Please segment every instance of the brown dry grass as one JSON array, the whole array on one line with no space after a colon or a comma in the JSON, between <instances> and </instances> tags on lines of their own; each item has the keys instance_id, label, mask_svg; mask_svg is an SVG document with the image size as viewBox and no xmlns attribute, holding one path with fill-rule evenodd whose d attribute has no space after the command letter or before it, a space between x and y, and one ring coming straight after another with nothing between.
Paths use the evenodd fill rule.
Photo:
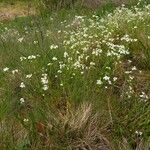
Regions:
<instances>
[{"instance_id":1,"label":"brown dry grass","mask_svg":"<svg viewBox=\"0 0 150 150\"><path fill-rule=\"evenodd\" d=\"M32 4L30 3L17 2L17 3L10 4L6 3L8 4L4 3L0 3L0 21L3 20L15 19L17 17L22 17L31 15L35 15L36 11Z\"/></svg>"}]
</instances>

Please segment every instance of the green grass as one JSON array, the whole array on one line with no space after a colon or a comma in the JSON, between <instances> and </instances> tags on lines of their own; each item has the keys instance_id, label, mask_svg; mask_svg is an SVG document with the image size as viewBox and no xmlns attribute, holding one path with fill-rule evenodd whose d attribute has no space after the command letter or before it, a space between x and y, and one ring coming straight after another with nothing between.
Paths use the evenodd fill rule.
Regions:
<instances>
[{"instance_id":1,"label":"green grass","mask_svg":"<svg viewBox=\"0 0 150 150\"><path fill-rule=\"evenodd\" d=\"M150 5L141 4L137 6L128 8L123 7L117 8L108 5L101 10L74 9L70 10L63 10L46 15L23 18L19 18L12 21L0 23L0 97L0 149L13 150L43 149L46 150L72 150L87 149L97 150L101 147L116 150L149 150L150 124L150 30L149 25L150 19L149 15L150 9Z\"/></svg>"}]
</instances>

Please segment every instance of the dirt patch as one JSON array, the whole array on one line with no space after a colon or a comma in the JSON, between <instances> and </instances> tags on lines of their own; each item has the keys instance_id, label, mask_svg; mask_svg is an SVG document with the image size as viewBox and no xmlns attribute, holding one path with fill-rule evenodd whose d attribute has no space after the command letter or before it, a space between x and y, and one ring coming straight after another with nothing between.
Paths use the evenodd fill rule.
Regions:
<instances>
[{"instance_id":1,"label":"dirt patch","mask_svg":"<svg viewBox=\"0 0 150 150\"><path fill-rule=\"evenodd\" d=\"M34 4L28 3L24 3L18 2L20 3L14 3L10 4L4 3L0 3L0 21L5 20L15 19L17 17L22 17L31 15L35 15L36 14L36 10L34 6L32 5Z\"/></svg>"}]
</instances>

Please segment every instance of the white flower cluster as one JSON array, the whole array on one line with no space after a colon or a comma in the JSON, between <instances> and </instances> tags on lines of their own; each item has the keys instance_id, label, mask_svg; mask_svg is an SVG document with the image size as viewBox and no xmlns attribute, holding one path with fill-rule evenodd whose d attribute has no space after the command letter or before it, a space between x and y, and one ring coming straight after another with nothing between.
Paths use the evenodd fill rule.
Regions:
<instances>
[{"instance_id":1,"label":"white flower cluster","mask_svg":"<svg viewBox=\"0 0 150 150\"><path fill-rule=\"evenodd\" d=\"M25 102L24 98L20 98L20 102L21 104L25 103Z\"/></svg>"},{"instance_id":2,"label":"white flower cluster","mask_svg":"<svg viewBox=\"0 0 150 150\"><path fill-rule=\"evenodd\" d=\"M46 76L49 76L45 73L46 74L42 74L41 81L41 82L43 86L42 88L44 91L48 90L49 86L48 87L49 80L48 82L48 77Z\"/></svg>"},{"instance_id":3,"label":"white flower cluster","mask_svg":"<svg viewBox=\"0 0 150 150\"><path fill-rule=\"evenodd\" d=\"M20 57L20 61L27 60L33 60L37 58L37 57L41 57L40 56L39 54L35 55L31 55L27 56L28 57L22 56Z\"/></svg>"},{"instance_id":4,"label":"white flower cluster","mask_svg":"<svg viewBox=\"0 0 150 150\"><path fill-rule=\"evenodd\" d=\"M9 71L9 69L10 68L6 67L4 68L3 69L4 73L5 72Z\"/></svg>"},{"instance_id":5,"label":"white flower cluster","mask_svg":"<svg viewBox=\"0 0 150 150\"><path fill-rule=\"evenodd\" d=\"M20 88L25 88L26 87L23 81L22 83L21 81Z\"/></svg>"},{"instance_id":6,"label":"white flower cluster","mask_svg":"<svg viewBox=\"0 0 150 150\"><path fill-rule=\"evenodd\" d=\"M147 94L146 93L142 91L140 95L139 95L141 100L145 102L147 102L149 98Z\"/></svg>"},{"instance_id":7,"label":"white flower cluster","mask_svg":"<svg viewBox=\"0 0 150 150\"><path fill-rule=\"evenodd\" d=\"M58 45L56 45L52 44L50 47L50 49L58 49Z\"/></svg>"},{"instance_id":8,"label":"white flower cluster","mask_svg":"<svg viewBox=\"0 0 150 150\"><path fill-rule=\"evenodd\" d=\"M119 78L115 77L114 77L111 79L112 78L107 75L105 75L105 76L98 80L97 81L97 85L102 85L103 84L108 85L106 84L111 85ZM107 88L107 86L104 87Z\"/></svg>"},{"instance_id":9,"label":"white flower cluster","mask_svg":"<svg viewBox=\"0 0 150 150\"><path fill-rule=\"evenodd\" d=\"M138 39L133 39L127 34L125 35L120 39L121 41L132 42L136 42L137 40Z\"/></svg>"}]
</instances>

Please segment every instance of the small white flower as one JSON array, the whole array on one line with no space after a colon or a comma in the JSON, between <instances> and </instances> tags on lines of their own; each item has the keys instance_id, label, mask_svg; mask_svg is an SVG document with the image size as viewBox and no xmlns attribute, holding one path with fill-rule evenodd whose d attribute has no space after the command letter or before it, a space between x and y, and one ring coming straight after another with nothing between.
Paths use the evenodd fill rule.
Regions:
<instances>
[{"instance_id":1,"label":"small white flower","mask_svg":"<svg viewBox=\"0 0 150 150\"><path fill-rule=\"evenodd\" d=\"M20 88L25 88L25 84L22 82L21 81Z\"/></svg>"},{"instance_id":2,"label":"small white flower","mask_svg":"<svg viewBox=\"0 0 150 150\"><path fill-rule=\"evenodd\" d=\"M26 78L31 78L32 76L32 74L28 74L27 76L26 74Z\"/></svg>"},{"instance_id":3,"label":"small white flower","mask_svg":"<svg viewBox=\"0 0 150 150\"><path fill-rule=\"evenodd\" d=\"M125 74L129 74L133 72L130 71L125 71Z\"/></svg>"},{"instance_id":4,"label":"small white flower","mask_svg":"<svg viewBox=\"0 0 150 150\"><path fill-rule=\"evenodd\" d=\"M41 82L43 85L42 89L45 91L48 90L49 86L48 85L49 82L47 76L48 76L46 73L42 74L41 81Z\"/></svg>"},{"instance_id":5,"label":"small white flower","mask_svg":"<svg viewBox=\"0 0 150 150\"><path fill-rule=\"evenodd\" d=\"M63 86L62 82L60 85L61 86Z\"/></svg>"},{"instance_id":6,"label":"small white flower","mask_svg":"<svg viewBox=\"0 0 150 150\"><path fill-rule=\"evenodd\" d=\"M58 46L53 44L53 45L50 46L50 49L57 49L58 47Z\"/></svg>"},{"instance_id":7,"label":"small white flower","mask_svg":"<svg viewBox=\"0 0 150 150\"><path fill-rule=\"evenodd\" d=\"M48 84L48 81L47 74L42 74L41 80L42 84Z\"/></svg>"},{"instance_id":8,"label":"small white flower","mask_svg":"<svg viewBox=\"0 0 150 150\"><path fill-rule=\"evenodd\" d=\"M97 80L97 85L101 85L102 83L102 81L101 80Z\"/></svg>"},{"instance_id":9,"label":"small white flower","mask_svg":"<svg viewBox=\"0 0 150 150\"><path fill-rule=\"evenodd\" d=\"M116 81L117 79L117 77L115 77L114 76L113 81Z\"/></svg>"},{"instance_id":10,"label":"small white flower","mask_svg":"<svg viewBox=\"0 0 150 150\"><path fill-rule=\"evenodd\" d=\"M20 98L20 102L22 105L25 101L24 98Z\"/></svg>"},{"instance_id":11,"label":"small white flower","mask_svg":"<svg viewBox=\"0 0 150 150\"><path fill-rule=\"evenodd\" d=\"M112 83L109 79L108 83L111 85Z\"/></svg>"},{"instance_id":12,"label":"small white flower","mask_svg":"<svg viewBox=\"0 0 150 150\"><path fill-rule=\"evenodd\" d=\"M20 57L20 61L26 60L28 58L24 57Z\"/></svg>"},{"instance_id":13,"label":"small white flower","mask_svg":"<svg viewBox=\"0 0 150 150\"><path fill-rule=\"evenodd\" d=\"M35 44L36 44L39 42L37 41L32 42Z\"/></svg>"},{"instance_id":14,"label":"small white flower","mask_svg":"<svg viewBox=\"0 0 150 150\"><path fill-rule=\"evenodd\" d=\"M12 74L18 73L18 70L16 69L14 70L12 70Z\"/></svg>"},{"instance_id":15,"label":"small white flower","mask_svg":"<svg viewBox=\"0 0 150 150\"><path fill-rule=\"evenodd\" d=\"M45 91L48 90L49 86L48 88L48 85L45 85L41 88Z\"/></svg>"},{"instance_id":16,"label":"small white flower","mask_svg":"<svg viewBox=\"0 0 150 150\"><path fill-rule=\"evenodd\" d=\"M22 42L24 38L22 37L23 38L19 38L18 41L21 42Z\"/></svg>"},{"instance_id":17,"label":"small white flower","mask_svg":"<svg viewBox=\"0 0 150 150\"><path fill-rule=\"evenodd\" d=\"M67 52L64 52L64 58L67 58L69 56Z\"/></svg>"},{"instance_id":18,"label":"small white flower","mask_svg":"<svg viewBox=\"0 0 150 150\"><path fill-rule=\"evenodd\" d=\"M28 56L28 58L29 60L34 59L36 59L36 56L35 55L32 55Z\"/></svg>"},{"instance_id":19,"label":"small white flower","mask_svg":"<svg viewBox=\"0 0 150 150\"><path fill-rule=\"evenodd\" d=\"M26 118L23 119L24 122L28 122L30 120Z\"/></svg>"},{"instance_id":20,"label":"small white flower","mask_svg":"<svg viewBox=\"0 0 150 150\"><path fill-rule=\"evenodd\" d=\"M53 61L57 61L57 58L55 57L52 58Z\"/></svg>"},{"instance_id":21,"label":"small white flower","mask_svg":"<svg viewBox=\"0 0 150 150\"><path fill-rule=\"evenodd\" d=\"M53 63L48 63L47 66L51 66L52 64Z\"/></svg>"},{"instance_id":22,"label":"small white flower","mask_svg":"<svg viewBox=\"0 0 150 150\"><path fill-rule=\"evenodd\" d=\"M4 70L2 71L6 72L10 69L7 67L6 67L2 69Z\"/></svg>"},{"instance_id":23,"label":"small white flower","mask_svg":"<svg viewBox=\"0 0 150 150\"><path fill-rule=\"evenodd\" d=\"M137 70L136 66L132 67L133 72L134 71Z\"/></svg>"},{"instance_id":24,"label":"small white flower","mask_svg":"<svg viewBox=\"0 0 150 150\"><path fill-rule=\"evenodd\" d=\"M54 18L50 17L50 20L53 21L53 19Z\"/></svg>"},{"instance_id":25,"label":"small white flower","mask_svg":"<svg viewBox=\"0 0 150 150\"><path fill-rule=\"evenodd\" d=\"M110 77L106 75L106 76L103 77L103 79L107 81L108 79L109 81Z\"/></svg>"},{"instance_id":26,"label":"small white flower","mask_svg":"<svg viewBox=\"0 0 150 150\"><path fill-rule=\"evenodd\" d=\"M95 63L94 62L90 62L91 67L92 66L95 66Z\"/></svg>"},{"instance_id":27,"label":"small white flower","mask_svg":"<svg viewBox=\"0 0 150 150\"><path fill-rule=\"evenodd\" d=\"M129 60L127 61L130 63L133 61Z\"/></svg>"},{"instance_id":28,"label":"small white flower","mask_svg":"<svg viewBox=\"0 0 150 150\"><path fill-rule=\"evenodd\" d=\"M59 70L56 72L61 74L62 72L63 71Z\"/></svg>"},{"instance_id":29,"label":"small white flower","mask_svg":"<svg viewBox=\"0 0 150 150\"><path fill-rule=\"evenodd\" d=\"M135 131L135 135L136 134L140 136L143 134L141 131Z\"/></svg>"}]
</instances>

